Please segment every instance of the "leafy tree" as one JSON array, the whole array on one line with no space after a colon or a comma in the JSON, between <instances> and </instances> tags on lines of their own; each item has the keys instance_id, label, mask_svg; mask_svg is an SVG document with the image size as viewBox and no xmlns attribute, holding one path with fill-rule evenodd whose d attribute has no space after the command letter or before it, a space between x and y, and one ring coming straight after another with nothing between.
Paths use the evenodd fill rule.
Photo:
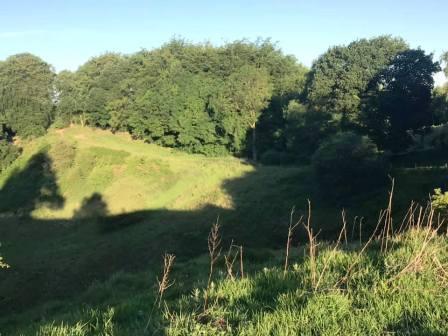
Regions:
<instances>
[{"instance_id":1,"label":"leafy tree","mask_svg":"<svg viewBox=\"0 0 448 336\"><path fill-rule=\"evenodd\" d=\"M107 108L109 102L123 98L132 96L132 91L128 84L131 69L128 58L121 55L113 53L108 53L91 59L78 70L79 79L83 84L84 87L80 90L85 99L86 122L90 125L103 128L110 127L110 120L111 116L109 112L111 107Z\"/></svg>"},{"instance_id":2,"label":"leafy tree","mask_svg":"<svg viewBox=\"0 0 448 336\"><path fill-rule=\"evenodd\" d=\"M11 135L7 131L4 127L0 132L0 172L1 172L13 163L21 153L21 149L13 144Z\"/></svg>"},{"instance_id":3,"label":"leafy tree","mask_svg":"<svg viewBox=\"0 0 448 336\"><path fill-rule=\"evenodd\" d=\"M132 113L132 102L129 97L123 96L125 97L115 99L110 101L106 105L106 111L110 118L108 122L112 131L126 131L128 128L128 122L130 117Z\"/></svg>"},{"instance_id":4,"label":"leafy tree","mask_svg":"<svg viewBox=\"0 0 448 336\"><path fill-rule=\"evenodd\" d=\"M102 128L105 128L110 125L109 122L110 116L106 107L108 103L109 99L108 93L105 89L98 87L93 87L89 92L86 99L87 123L90 125Z\"/></svg>"},{"instance_id":5,"label":"leafy tree","mask_svg":"<svg viewBox=\"0 0 448 336\"><path fill-rule=\"evenodd\" d=\"M0 139L0 172L9 166L20 154L21 150L17 147L6 140L4 139Z\"/></svg>"},{"instance_id":6,"label":"leafy tree","mask_svg":"<svg viewBox=\"0 0 448 336\"><path fill-rule=\"evenodd\" d=\"M358 125L359 113L362 99L368 85L377 73L385 69L397 54L407 49L407 44L401 39L388 36L382 36L370 39L363 39L355 41L346 46L334 46L316 60L311 69L307 89L307 97L312 110L331 114L333 118L339 122L343 128L353 125Z\"/></svg>"},{"instance_id":7,"label":"leafy tree","mask_svg":"<svg viewBox=\"0 0 448 336\"><path fill-rule=\"evenodd\" d=\"M292 153L299 158L303 162L308 161L319 146L328 136L336 131L336 128L330 114L320 111L315 111L310 109L309 106L303 104L296 100L291 100L285 110L285 117L286 121L285 126L285 135L287 140L286 145L288 152Z\"/></svg>"},{"instance_id":8,"label":"leafy tree","mask_svg":"<svg viewBox=\"0 0 448 336\"><path fill-rule=\"evenodd\" d=\"M259 119L257 126L257 133L258 137L257 146L260 152L274 149L278 151L282 152L287 150L288 134L286 130L288 127L288 121L285 112L290 101L296 101L300 103L304 102L304 93L307 73L308 69L303 66L294 59L290 57L282 57L279 61L273 76L271 79L273 83L273 93L268 107L264 109Z\"/></svg>"},{"instance_id":9,"label":"leafy tree","mask_svg":"<svg viewBox=\"0 0 448 336\"><path fill-rule=\"evenodd\" d=\"M74 122L119 131L128 131L135 137L163 145L206 154L242 153L251 148L251 155L255 160L258 152L275 151L279 153L287 152L303 159L309 158L325 138L339 129L353 129L367 132L384 147L395 141L388 134L394 133L401 139L408 129L414 130L429 122L420 118L428 113L417 113L418 107L426 106L427 90L409 89L406 109L415 111L408 114L399 133L399 113L385 102L393 102L392 92L399 93L398 84L385 74L392 69L397 72L399 55L404 55L408 47L403 39L382 36L375 38L355 41L346 46L332 47L314 63L310 73L293 57L286 55L269 40L258 39L254 42L238 40L216 48L209 43L193 44L181 39L173 39L158 49L141 51L129 56L107 53L88 61L75 72L62 71L55 79L48 65L28 54L16 56L0 64L1 101L0 119L10 134L19 133L23 136L42 134L54 118L60 128ZM435 122L442 122L445 107L442 95L435 91L431 110L435 111ZM25 81L16 80L18 64L30 74ZM400 79L403 88L418 76ZM23 92L34 92L30 96Z\"/></svg>"},{"instance_id":10,"label":"leafy tree","mask_svg":"<svg viewBox=\"0 0 448 336\"><path fill-rule=\"evenodd\" d=\"M257 161L256 138L256 128L258 120L262 112L268 105L272 92L272 85L269 77L265 69L260 69L250 65L246 65L241 67L238 71L229 76L225 93L226 97L229 101L227 113L223 119L223 124L226 130L233 129L233 132L238 129L236 136L242 136L248 129L252 134L251 151L253 160Z\"/></svg>"},{"instance_id":11,"label":"leafy tree","mask_svg":"<svg viewBox=\"0 0 448 336\"><path fill-rule=\"evenodd\" d=\"M448 52L446 52L442 55L441 60L441 61L445 63L445 66L443 70L445 74L446 77L448 77Z\"/></svg>"},{"instance_id":12,"label":"leafy tree","mask_svg":"<svg viewBox=\"0 0 448 336\"><path fill-rule=\"evenodd\" d=\"M148 141L158 143L165 146L182 148L188 151L206 153L219 143L216 137L215 125L207 109L207 99L210 89L207 79L187 72L180 67L173 67L166 72L143 96L138 98L136 102L135 112L128 123L132 133Z\"/></svg>"},{"instance_id":13,"label":"leafy tree","mask_svg":"<svg viewBox=\"0 0 448 336\"><path fill-rule=\"evenodd\" d=\"M439 87L434 89L432 97L431 108L431 113L433 116L435 124L442 124L448 122L448 86L446 85L443 87Z\"/></svg>"},{"instance_id":14,"label":"leafy tree","mask_svg":"<svg viewBox=\"0 0 448 336\"><path fill-rule=\"evenodd\" d=\"M36 56L29 54L19 54L10 57L5 61L0 64L0 120L9 132L17 134L24 137L29 137L42 135L53 120L54 98L53 80L55 75L50 65L46 63Z\"/></svg>"},{"instance_id":15,"label":"leafy tree","mask_svg":"<svg viewBox=\"0 0 448 336\"><path fill-rule=\"evenodd\" d=\"M312 157L312 164L316 179L316 183L319 187L321 193L329 197L342 196L348 196L352 194L361 192L366 188L378 187L385 179L386 173L384 161L375 144L366 136L361 136L352 132L343 132L336 134L323 143Z\"/></svg>"},{"instance_id":16,"label":"leafy tree","mask_svg":"<svg viewBox=\"0 0 448 336\"><path fill-rule=\"evenodd\" d=\"M278 150L267 150L261 155L260 160L261 163L267 165L286 165L293 164L295 161L296 157L290 153L277 151Z\"/></svg>"},{"instance_id":17,"label":"leafy tree","mask_svg":"<svg viewBox=\"0 0 448 336\"><path fill-rule=\"evenodd\" d=\"M85 126L86 120L86 103L88 87L87 85L88 77L78 72L63 71L58 74L55 81L55 85L58 99L56 113L56 122L58 126L65 127L72 123L78 123Z\"/></svg>"},{"instance_id":18,"label":"leafy tree","mask_svg":"<svg viewBox=\"0 0 448 336\"><path fill-rule=\"evenodd\" d=\"M366 103L364 117L365 125L369 133L381 147L393 150L400 150L405 148L409 145L410 137L407 131L412 130L414 131L433 122L430 106L431 102L431 95L434 84L433 74L440 70L439 64L433 61L433 54L426 55L422 49L411 49L397 54L389 66L379 73L370 83L369 96Z\"/></svg>"},{"instance_id":19,"label":"leafy tree","mask_svg":"<svg viewBox=\"0 0 448 336\"><path fill-rule=\"evenodd\" d=\"M57 95L57 117L59 126L65 126L73 122L120 131L129 131L135 138L188 151L213 155L228 153L242 153L247 148L246 143L253 142L247 139L248 130L257 129L251 133L256 140L252 146L254 154L258 142L264 151L276 145L284 151L286 140L283 130L285 126L283 110L290 99L302 99L307 69L297 62L295 58L286 55L267 39L253 42L242 40L215 47L208 43L193 44L180 39L173 39L161 47L153 50L144 50L128 56L108 53L90 60L73 73L66 72L60 73L56 81Z\"/></svg>"}]
</instances>

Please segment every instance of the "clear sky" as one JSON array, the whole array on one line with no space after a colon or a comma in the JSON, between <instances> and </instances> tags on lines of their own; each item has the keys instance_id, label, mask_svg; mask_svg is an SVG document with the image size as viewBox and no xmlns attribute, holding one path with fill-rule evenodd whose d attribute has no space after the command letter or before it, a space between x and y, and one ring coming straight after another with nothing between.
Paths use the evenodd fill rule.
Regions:
<instances>
[{"instance_id":1,"label":"clear sky","mask_svg":"<svg viewBox=\"0 0 448 336\"><path fill-rule=\"evenodd\" d=\"M215 1L209 0L51 0L4 0L0 8L0 60L15 53L28 52L36 54L55 66L56 70L75 69L91 57L109 51L128 53L160 46L174 36L197 42L209 41L216 44L243 38L271 37L286 53L295 55L299 61L308 66L330 46L347 43L358 38L389 34L403 37L413 47L420 46L428 52L433 52L438 58L442 51L448 50L448 0L377 0L373 1L355 0L238 0Z\"/></svg>"}]
</instances>

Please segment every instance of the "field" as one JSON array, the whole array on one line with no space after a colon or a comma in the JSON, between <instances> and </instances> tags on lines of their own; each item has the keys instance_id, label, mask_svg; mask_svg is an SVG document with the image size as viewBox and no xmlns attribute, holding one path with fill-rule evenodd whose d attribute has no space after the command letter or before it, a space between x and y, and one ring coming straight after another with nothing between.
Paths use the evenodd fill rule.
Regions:
<instances>
[{"instance_id":1,"label":"field","mask_svg":"<svg viewBox=\"0 0 448 336\"><path fill-rule=\"evenodd\" d=\"M385 255L377 253L377 243L372 244L362 263L370 272L364 279L365 287L344 293L314 292L306 280L307 258L294 247L293 260L297 265L284 279L281 267L291 208L295 207L296 216L306 215L309 198L312 208L313 226L321 241L338 235L342 222L341 209L346 213L349 241L366 240L376 224L379 210L387 205L388 189L365 190L350 198L329 202L315 189L310 167L281 167L254 165L246 161L230 157L209 158L180 152L133 140L127 135L78 127L50 131L48 135L28 143L21 143L25 152L0 178L0 228L1 254L12 267L3 271L0 278L0 328L5 334L46 335L141 335L153 310L147 333L193 334L198 333L242 333L241 325L248 325L247 334L278 334L280 329L296 334L307 323L331 334L360 334L369 329L373 335L404 329L404 324L414 321L414 334L447 334L446 290L431 267L421 278L414 273L402 279L405 290L387 287L389 277L407 262L423 238L420 230L396 237L396 249ZM231 240L243 246L247 278L234 281L224 279L224 268L221 264L215 276L218 280L210 295L214 310L204 323L195 315L207 281L207 235L212 224L218 220L221 226L223 245L226 249ZM394 217L398 223L412 200L424 204L435 187L446 187L447 167L418 167L402 160L399 167L392 170L395 181ZM163 309L153 309L155 280L160 271L161 257L165 252L177 255L173 275L177 282L167 293L171 324L167 324ZM352 243L336 254L328 276L337 278L339 270L352 261L361 245ZM431 242L433 249L447 251L446 238L438 238ZM295 241L305 248L306 232L301 228L296 231ZM321 319L330 313L347 322L343 325ZM359 308L358 313L346 318L353 307ZM361 315L363 323L357 330L354 325ZM414 300L415 305L403 304L405 299ZM372 291L378 294L375 302L370 296ZM446 262L446 255L440 255L441 263ZM265 294L260 288L271 288ZM293 313L297 309L301 311L300 316Z\"/></svg>"}]
</instances>

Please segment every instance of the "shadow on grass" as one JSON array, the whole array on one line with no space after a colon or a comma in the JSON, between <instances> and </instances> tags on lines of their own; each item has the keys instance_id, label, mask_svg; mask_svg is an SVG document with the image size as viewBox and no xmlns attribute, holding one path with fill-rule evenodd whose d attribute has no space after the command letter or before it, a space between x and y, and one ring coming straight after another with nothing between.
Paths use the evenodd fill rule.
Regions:
<instances>
[{"instance_id":1,"label":"shadow on grass","mask_svg":"<svg viewBox=\"0 0 448 336\"><path fill-rule=\"evenodd\" d=\"M58 209L63 207L65 200L61 194L58 186L53 168L53 161L44 150L31 157L23 169L16 169L13 171L1 190L0 195L0 213L11 211L16 215L27 216L35 209L43 206L52 209Z\"/></svg>"},{"instance_id":2,"label":"shadow on grass","mask_svg":"<svg viewBox=\"0 0 448 336\"><path fill-rule=\"evenodd\" d=\"M313 223L316 232L321 230L320 239L333 238L340 228L340 209L321 201L316 195L313 184L306 169L291 168L287 175L278 174L278 168L262 167L240 178L225 181L222 187L232 197L234 208L228 209L208 205L200 209L185 211L161 209L139 211L115 215L109 214L107 205L101 194L96 193L86 198L72 220L42 220L30 218L30 213L40 205L56 208L63 207L64 201L57 185L50 158L43 152L31 158L26 167L13 173L0 192L0 212L15 212L16 216L0 216L0 237L3 243L2 252L12 267L0 275L0 313L22 312L45 301L70 298L86 289L95 281L104 281L116 272L149 270L153 273L147 281L152 281L159 271L161 254L167 252L176 254L178 261L182 262L207 253L207 236L211 225L218 217L222 226L223 246L227 247L232 238L249 250L254 249L283 248L286 235L291 207L297 204L297 213L306 215L307 197L319 207L313 208ZM348 216L365 216L362 229L366 237L370 229L376 224L377 211L386 204L386 194L373 191L347 201ZM421 188L409 179L410 184L398 198L396 211L405 211L411 199L424 199L430 191L443 183L445 175L439 173L424 181L431 189ZM296 240L305 241L305 233L298 229ZM350 231L358 239L358 229L349 225ZM418 185L424 178L416 179Z\"/></svg>"}]
</instances>

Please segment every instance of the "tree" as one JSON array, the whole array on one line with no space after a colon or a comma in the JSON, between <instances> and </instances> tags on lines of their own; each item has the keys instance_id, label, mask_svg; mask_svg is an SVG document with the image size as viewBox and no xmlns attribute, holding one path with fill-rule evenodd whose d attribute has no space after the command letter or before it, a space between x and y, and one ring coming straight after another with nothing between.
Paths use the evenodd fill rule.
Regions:
<instances>
[{"instance_id":1,"label":"tree","mask_svg":"<svg viewBox=\"0 0 448 336\"><path fill-rule=\"evenodd\" d=\"M253 160L257 161L256 138L256 130L257 122L261 114L263 109L267 107L272 93L272 85L269 77L265 69L259 69L253 66L245 65L240 68L238 72L233 73L228 79L227 94L229 101L230 112L225 117L225 119L232 119L231 125L235 123L243 126L246 130L250 130L252 134L251 151Z\"/></svg>"},{"instance_id":2,"label":"tree","mask_svg":"<svg viewBox=\"0 0 448 336\"><path fill-rule=\"evenodd\" d=\"M54 93L53 82L55 75L50 65L46 63L36 56L29 54L19 54L10 57L4 62L0 63L0 120L10 133L16 134L25 137L29 137L42 135L49 126L53 120L54 98Z\"/></svg>"},{"instance_id":3,"label":"tree","mask_svg":"<svg viewBox=\"0 0 448 336\"><path fill-rule=\"evenodd\" d=\"M56 115L55 122L62 127L67 126L72 123L78 123L85 126L86 118L86 103L88 88L87 84L88 80L87 76L79 72L62 71L57 76L55 82L55 86L58 100L57 101Z\"/></svg>"},{"instance_id":4,"label":"tree","mask_svg":"<svg viewBox=\"0 0 448 336\"><path fill-rule=\"evenodd\" d=\"M319 187L322 194L331 198L345 196L349 196L355 193L361 193L366 188L378 187L381 183L385 181L386 173L386 166L381 154L374 143L366 136L361 136L352 132L342 132L329 137L319 148L312 157L312 165L316 179L316 183Z\"/></svg>"},{"instance_id":5,"label":"tree","mask_svg":"<svg viewBox=\"0 0 448 336\"><path fill-rule=\"evenodd\" d=\"M441 60L443 63L444 61L445 66L443 70L444 70L445 76L448 77L448 52L446 52L442 55Z\"/></svg>"},{"instance_id":6,"label":"tree","mask_svg":"<svg viewBox=\"0 0 448 336\"><path fill-rule=\"evenodd\" d=\"M431 113L434 119L434 124L443 124L448 122L448 86L446 85L443 87L438 87L434 89L432 97L431 108Z\"/></svg>"},{"instance_id":7,"label":"tree","mask_svg":"<svg viewBox=\"0 0 448 336\"><path fill-rule=\"evenodd\" d=\"M106 53L98 57L93 58L79 68L77 72L78 80L81 86L78 90L84 99L85 105L81 107L86 110L86 120L89 125L104 128L110 127L110 113L111 107L106 106L112 101L119 100L124 97L129 97L133 95L132 89L129 85L129 77L132 72L129 60L127 57L114 53ZM130 106L126 104L121 106L125 107ZM115 104L114 108L119 106Z\"/></svg>"},{"instance_id":8,"label":"tree","mask_svg":"<svg viewBox=\"0 0 448 336\"><path fill-rule=\"evenodd\" d=\"M6 168L20 155L21 151L19 148L9 142L5 139L0 139L0 172L4 170Z\"/></svg>"},{"instance_id":9,"label":"tree","mask_svg":"<svg viewBox=\"0 0 448 336\"><path fill-rule=\"evenodd\" d=\"M362 39L351 43L347 46L337 46L331 48L314 62L310 72L307 88L307 98L312 109L319 112L330 113L335 120L344 128L359 125L359 113L362 100L369 83L376 74L388 66L392 59L399 53L407 49L407 44L401 39L388 36L381 36L370 39Z\"/></svg>"},{"instance_id":10,"label":"tree","mask_svg":"<svg viewBox=\"0 0 448 336\"><path fill-rule=\"evenodd\" d=\"M410 49L396 55L392 62L371 81L369 91L364 110L364 123L368 132L381 147L397 151L404 149L410 144L410 137L407 131L415 131L434 122L430 107L431 103L431 96L434 84L433 74L441 70L439 64L433 61L433 54L426 55L422 49Z\"/></svg>"},{"instance_id":11,"label":"tree","mask_svg":"<svg viewBox=\"0 0 448 336\"><path fill-rule=\"evenodd\" d=\"M304 93L307 73L308 69L299 63L294 58L286 56L279 59L271 77L273 85L273 92L268 106L262 113L257 124L257 148L261 153L268 150L287 151L287 146L289 133L287 132L288 122L285 112L288 108L288 104L292 101L302 104L304 100Z\"/></svg>"},{"instance_id":12,"label":"tree","mask_svg":"<svg viewBox=\"0 0 448 336\"><path fill-rule=\"evenodd\" d=\"M330 135L336 132L336 128L330 114L325 112L312 110L309 106L303 104L296 100L291 100L284 112L285 120L285 129L286 147L287 151L293 154L303 162L308 162L321 143Z\"/></svg>"}]
</instances>

